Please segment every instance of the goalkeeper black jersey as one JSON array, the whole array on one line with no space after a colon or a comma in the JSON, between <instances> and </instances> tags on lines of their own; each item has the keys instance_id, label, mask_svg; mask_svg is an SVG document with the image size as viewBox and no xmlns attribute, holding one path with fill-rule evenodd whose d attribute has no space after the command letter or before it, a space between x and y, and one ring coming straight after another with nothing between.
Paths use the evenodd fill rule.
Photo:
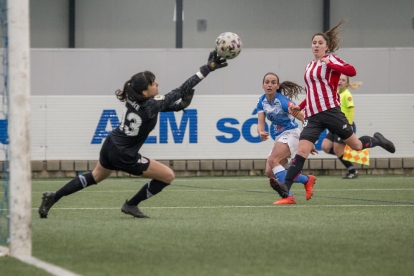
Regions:
<instances>
[{"instance_id":1,"label":"goalkeeper black jersey","mask_svg":"<svg viewBox=\"0 0 414 276\"><path fill-rule=\"evenodd\" d=\"M192 90L201 80L196 74L195 74L184 82L181 86L164 95L155 97L143 102L139 102L127 101L125 106L124 113L119 126L108 135L107 139L111 139L111 141L120 152L124 152L129 155L137 155L140 149L150 133L156 125L159 112L180 111L177 101Z\"/></svg>"}]
</instances>

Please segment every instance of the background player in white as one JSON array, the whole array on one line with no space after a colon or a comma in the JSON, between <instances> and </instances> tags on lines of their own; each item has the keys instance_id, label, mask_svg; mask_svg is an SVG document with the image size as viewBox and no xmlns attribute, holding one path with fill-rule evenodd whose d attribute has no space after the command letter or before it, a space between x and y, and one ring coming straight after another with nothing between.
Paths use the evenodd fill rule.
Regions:
<instances>
[{"instance_id":1,"label":"background player in white","mask_svg":"<svg viewBox=\"0 0 414 276\"><path fill-rule=\"evenodd\" d=\"M262 141L268 140L269 133L266 129L265 119L267 118L273 124L275 139L275 143L267 159L266 166L266 174L270 179L270 184L272 188L278 191L275 187L276 183L275 178L280 182L284 182L287 171L283 167L289 159L294 157L298 148L300 131L296 122L295 117L303 122L304 116L301 110L294 115L289 114L288 110L289 106L295 105L291 98L296 98L303 88L295 83L289 81L279 82L279 78L276 74L269 72L263 77L262 87L265 93L259 99L257 104L258 118L258 126L257 130ZM308 191L314 185L316 178L312 175L305 176L300 174L295 178L295 182L300 182L304 184L304 188ZM296 200L289 190L289 197L281 199L273 204L295 204Z\"/></svg>"},{"instance_id":2,"label":"background player in white","mask_svg":"<svg viewBox=\"0 0 414 276\"><path fill-rule=\"evenodd\" d=\"M184 109L190 104L194 91L194 87L212 71L227 66L226 60L217 56L216 52L212 51L209 56L207 64L200 67L199 71L184 82L181 86L162 96L157 96L159 83L155 81L155 75L148 70L134 75L124 85L124 89L115 91L116 96L121 102L125 102L125 111L120 124L117 128L110 132L102 146L98 163L93 171L76 177L56 192L44 192L38 212L41 218L46 218L51 207L64 196L70 195L91 185L97 184L107 178L115 170L123 171L133 175L141 176L152 179L142 187L135 196L125 202L121 209L124 213L140 218L148 218L137 208L140 202L160 192L174 180L174 173L170 168L154 160L141 156L139 150L156 124L159 112L179 111Z\"/></svg>"},{"instance_id":3,"label":"background player in white","mask_svg":"<svg viewBox=\"0 0 414 276\"><path fill-rule=\"evenodd\" d=\"M345 142L336 134L328 131L328 133L323 141L321 146L323 151L329 154L336 155L338 158L347 169L349 173L342 179L354 179L358 177L358 174L351 162L343 159L344 154L346 146ZM341 74L338 84L338 92L340 96L341 102L341 110L345 115L350 125L352 125L354 132L354 134L356 130L356 126L354 120L354 104L352 95L348 88L355 89L362 85L362 82L358 82L350 83L348 76Z\"/></svg>"}]
</instances>

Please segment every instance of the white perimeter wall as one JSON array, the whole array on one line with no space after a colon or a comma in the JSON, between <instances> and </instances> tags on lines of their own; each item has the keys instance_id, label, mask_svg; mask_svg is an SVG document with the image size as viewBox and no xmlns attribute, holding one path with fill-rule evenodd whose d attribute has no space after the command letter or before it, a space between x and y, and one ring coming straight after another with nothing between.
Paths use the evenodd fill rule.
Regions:
<instances>
[{"instance_id":1,"label":"white perimeter wall","mask_svg":"<svg viewBox=\"0 0 414 276\"><path fill-rule=\"evenodd\" d=\"M182 141L175 141L169 121L163 130L159 121L151 135L156 142L151 144L144 144L141 153L145 156L156 159L265 159L273 145L273 140L257 143L252 142L257 135L255 123L246 125L258 116L252 115L259 95L227 96L204 96L196 95L189 109L198 114L195 119L188 122L184 129L182 120L182 112L173 113L175 117L177 130L181 128L183 136ZM93 138L103 130L110 131L112 126L108 118L101 120L104 111L116 113L117 120L121 119L124 105L112 96L33 96L31 106L31 142L32 160L98 160L101 143L92 143ZM414 131L413 127L414 109L414 95L395 94L390 102L389 95L355 95L354 100L356 108L355 120L357 124L357 132L358 136L371 135L377 130L394 142L398 151L392 155L381 149L377 148L371 150L371 157L414 157ZM219 129L217 123L227 117L229 122L224 125L227 130ZM229 143L219 142L218 135L226 140L240 136ZM321 153L317 158L330 158L331 156ZM162 134L167 134L168 138L161 143ZM190 141L190 129L196 140ZM104 128L97 132L100 121ZM376 101L373 105L373 96Z\"/></svg>"},{"instance_id":2,"label":"white perimeter wall","mask_svg":"<svg viewBox=\"0 0 414 276\"><path fill-rule=\"evenodd\" d=\"M122 116L123 106L114 96L114 91L123 87L124 82L139 71L150 70L154 72L160 85L160 94L164 94L177 87L198 70L200 65L205 64L209 49L166 49L118 50L104 49L100 50L36 49L31 52L32 95L31 102L31 138L32 160L97 160L101 144L90 144L104 110L115 110L118 117ZM240 139L232 143L220 143L215 136L232 137L217 129L217 122L224 118L234 118L240 124L226 126L240 132L244 123L257 115L252 115L257 99L263 92L261 85L263 75L267 72L272 71L280 75L281 80L291 80L303 85L302 79L305 65L311 60L310 49L244 49L239 57L229 61L229 66L212 73L196 87L196 95L190 108L197 110L197 143L189 143L189 124L184 131L185 135L182 143L174 143L170 125L166 131L170 137L165 145L160 143L159 123L151 135L157 137L156 144L145 144L142 153L156 159L200 159L265 158L272 145L271 141L263 143L249 143L242 134ZM412 87L412 79L414 75L414 48L383 48L381 49L343 49L337 55L355 66L358 74L352 81L363 81L363 86L354 92L358 135L371 135L378 130L394 141L397 147L397 154L391 155L379 149L372 149L372 157L414 157L414 95ZM175 113L178 128L180 125L182 113ZM256 126L252 125L251 136L256 136ZM106 129L111 130L111 125L107 121ZM318 158L327 156L321 154Z\"/></svg>"}]
</instances>

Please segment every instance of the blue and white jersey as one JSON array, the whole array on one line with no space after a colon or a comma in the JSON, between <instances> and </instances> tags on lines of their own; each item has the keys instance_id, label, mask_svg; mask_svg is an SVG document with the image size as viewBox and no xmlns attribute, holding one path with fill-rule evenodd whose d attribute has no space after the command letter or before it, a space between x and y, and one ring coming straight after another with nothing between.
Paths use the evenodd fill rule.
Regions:
<instances>
[{"instance_id":1,"label":"blue and white jersey","mask_svg":"<svg viewBox=\"0 0 414 276\"><path fill-rule=\"evenodd\" d=\"M272 122L275 132L274 131L275 136L282 134L286 130L298 128L298 124L297 124L293 115L289 114L288 107L296 104L291 100L290 100L285 96L280 93L276 93L276 95L273 100L273 103L270 103L267 99L265 94L260 97L257 104L257 109L258 113L265 112L267 119Z\"/></svg>"}]
</instances>

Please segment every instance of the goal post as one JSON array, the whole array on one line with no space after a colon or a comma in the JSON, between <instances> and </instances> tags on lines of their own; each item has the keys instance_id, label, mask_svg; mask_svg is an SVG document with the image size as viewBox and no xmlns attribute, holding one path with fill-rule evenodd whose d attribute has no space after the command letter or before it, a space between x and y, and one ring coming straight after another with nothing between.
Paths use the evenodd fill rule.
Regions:
<instances>
[{"instance_id":1,"label":"goal post","mask_svg":"<svg viewBox=\"0 0 414 276\"><path fill-rule=\"evenodd\" d=\"M9 203L10 209L10 233L9 246L11 256L31 256L32 252L31 227L31 177L30 154L30 57L29 12L29 0L7 0L8 31L9 79L9 122L8 126L10 151L9 155L10 165L9 181L10 185L9 189L10 193Z\"/></svg>"}]
</instances>

